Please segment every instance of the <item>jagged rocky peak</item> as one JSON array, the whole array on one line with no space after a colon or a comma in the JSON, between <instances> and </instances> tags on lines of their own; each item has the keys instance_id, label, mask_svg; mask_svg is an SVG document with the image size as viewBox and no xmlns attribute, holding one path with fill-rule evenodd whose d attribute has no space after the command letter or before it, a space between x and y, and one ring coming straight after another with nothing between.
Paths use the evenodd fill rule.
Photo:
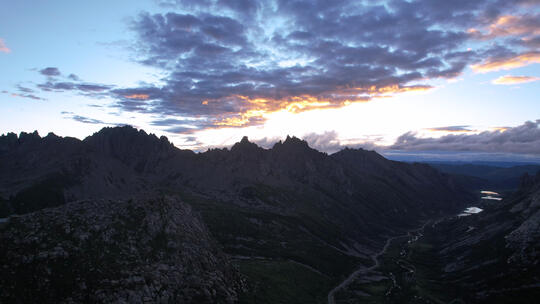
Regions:
<instances>
[{"instance_id":1,"label":"jagged rocky peak","mask_svg":"<svg viewBox=\"0 0 540 304\"><path fill-rule=\"evenodd\" d=\"M357 164L357 165L369 163L388 163L388 160L378 153L374 151L367 150L360 148L356 149L346 148L342 150L333 154L332 153L332 157L336 159L348 162L353 162Z\"/></svg>"},{"instance_id":2,"label":"jagged rocky peak","mask_svg":"<svg viewBox=\"0 0 540 304\"><path fill-rule=\"evenodd\" d=\"M18 144L18 138L16 134L14 133L7 133L6 135L2 134L0 137L0 151L7 151L17 146Z\"/></svg>"},{"instance_id":3,"label":"jagged rocky peak","mask_svg":"<svg viewBox=\"0 0 540 304\"><path fill-rule=\"evenodd\" d=\"M41 139L41 137L36 129L35 131L31 133L21 132L19 136L19 141L25 141L30 140Z\"/></svg>"},{"instance_id":4,"label":"jagged rocky peak","mask_svg":"<svg viewBox=\"0 0 540 304\"><path fill-rule=\"evenodd\" d=\"M166 137L157 138L157 136L153 134L147 134L144 130L140 130L128 125L115 127L106 127L86 138L84 142L89 143L96 150L117 155L134 153L138 155L145 154L159 150L169 150L174 149L174 145L168 141Z\"/></svg>"},{"instance_id":5,"label":"jagged rocky peak","mask_svg":"<svg viewBox=\"0 0 540 304\"><path fill-rule=\"evenodd\" d=\"M50 132L47 134L48 135L43 138L46 139L57 139L62 138L58 136L52 132Z\"/></svg>"},{"instance_id":6,"label":"jagged rocky peak","mask_svg":"<svg viewBox=\"0 0 540 304\"><path fill-rule=\"evenodd\" d=\"M257 151L263 149L254 143L250 142L247 136L243 136L243 137L240 142L235 143L232 147L231 150L233 152L244 152Z\"/></svg>"},{"instance_id":7,"label":"jagged rocky peak","mask_svg":"<svg viewBox=\"0 0 540 304\"><path fill-rule=\"evenodd\" d=\"M39 131L35 131L31 133L21 132L19 136L18 143L21 145L36 145L40 143L42 138L41 137L38 132Z\"/></svg>"},{"instance_id":8,"label":"jagged rocky peak","mask_svg":"<svg viewBox=\"0 0 540 304\"><path fill-rule=\"evenodd\" d=\"M294 136L290 137L288 134L284 142L283 141L283 145L295 145L307 147L309 148L309 147L308 143L304 140L298 138Z\"/></svg>"},{"instance_id":9,"label":"jagged rocky peak","mask_svg":"<svg viewBox=\"0 0 540 304\"><path fill-rule=\"evenodd\" d=\"M43 141L37 130L31 133L21 132L18 136L14 133L8 133L4 135L0 136L0 151L4 152L22 145L27 146L33 147L33 146L38 145Z\"/></svg>"},{"instance_id":10,"label":"jagged rocky peak","mask_svg":"<svg viewBox=\"0 0 540 304\"><path fill-rule=\"evenodd\" d=\"M296 137L287 135L286 139L282 142L281 140L274 145L272 149L272 150L276 151L297 152L314 151L318 153L322 153L309 147L308 143L306 141Z\"/></svg>"},{"instance_id":11,"label":"jagged rocky peak","mask_svg":"<svg viewBox=\"0 0 540 304\"><path fill-rule=\"evenodd\" d=\"M91 136L86 139L95 138L110 138L119 139L127 137L142 135L144 136L148 134L143 130L138 130L132 126L128 125L112 127L105 127Z\"/></svg>"}]
</instances>

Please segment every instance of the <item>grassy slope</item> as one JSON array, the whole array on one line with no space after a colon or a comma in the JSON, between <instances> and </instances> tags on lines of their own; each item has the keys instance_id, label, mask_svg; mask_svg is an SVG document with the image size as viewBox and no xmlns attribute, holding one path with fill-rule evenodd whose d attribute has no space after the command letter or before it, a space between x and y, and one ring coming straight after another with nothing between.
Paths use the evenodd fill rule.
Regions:
<instances>
[{"instance_id":1,"label":"grassy slope","mask_svg":"<svg viewBox=\"0 0 540 304\"><path fill-rule=\"evenodd\" d=\"M349 256L333 248L334 245L325 242L335 242L339 229L329 223L313 209L301 215L284 215L255 209L239 207L229 202L222 202L187 193L181 193L182 198L201 214L212 234L222 245L225 252L231 255L250 259L235 259L242 274L248 278L250 290L243 298L245 303L325 303L328 292L353 269L357 268L360 263L369 264L369 260ZM271 189L257 189L257 196L269 199ZM306 207L306 202L297 202L301 209Z\"/></svg>"}]
</instances>

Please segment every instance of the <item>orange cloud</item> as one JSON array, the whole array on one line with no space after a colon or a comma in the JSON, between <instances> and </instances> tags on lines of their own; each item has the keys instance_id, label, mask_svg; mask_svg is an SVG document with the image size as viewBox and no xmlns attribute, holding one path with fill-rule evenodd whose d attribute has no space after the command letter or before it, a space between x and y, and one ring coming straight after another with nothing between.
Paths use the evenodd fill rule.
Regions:
<instances>
[{"instance_id":1,"label":"orange cloud","mask_svg":"<svg viewBox=\"0 0 540 304\"><path fill-rule=\"evenodd\" d=\"M493 80L492 82L493 84L508 85L524 83L532 82L540 80L540 78L539 77L527 76L517 76L505 75Z\"/></svg>"},{"instance_id":2,"label":"orange cloud","mask_svg":"<svg viewBox=\"0 0 540 304\"><path fill-rule=\"evenodd\" d=\"M133 95L128 95L124 96L125 98L132 99L136 99L145 100L149 98L149 95L147 94L131 94Z\"/></svg>"},{"instance_id":3,"label":"orange cloud","mask_svg":"<svg viewBox=\"0 0 540 304\"><path fill-rule=\"evenodd\" d=\"M11 51L6 45L3 39L0 38L0 52L8 53L12 52Z\"/></svg>"},{"instance_id":4,"label":"orange cloud","mask_svg":"<svg viewBox=\"0 0 540 304\"><path fill-rule=\"evenodd\" d=\"M476 72L482 73L501 70L508 70L536 63L540 63L540 52L528 52L515 56L507 58L495 59L489 59L485 62L480 64L472 65L472 69Z\"/></svg>"},{"instance_id":5,"label":"orange cloud","mask_svg":"<svg viewBox=\"0 0 540 304\"><path fill-rule=\"evenodd\" d=\"M494 127L489 129L492 131L496 131L502 133L508 130L509 129L511 128L508 127Z\"/></svg>"},{"instance_id":6,"label":"orange cloud","mask_svg":"<svg viewBox=\"0 0 540 304\"><path fill-rule=\"evenodd\" d=\"M264 110L250 110L243 113L239 113L235 115L218 119L215 123L216 126L221 127L242 127L252 125L259 122L263 122L265 120L264 115L267 114Z\"/></svg>"},{"instance_id":7,"label":"orange cloud","mask_svg":"<svg viewBox=\"0 0 540 304\"><path fill-rule=\"evenodd\" d=\"M390 97L394 94L408 92L431 90L432 86L422 85L407 86L393 85L380 87L376 86L350 88L346 88L321 96L303 95L286 97L279 99L235 95L220 99L212 100L204 100L202 104L210 107L213 105L223 102L240 103L243 110L237 113L230 113L222 116L213 121L213 125L218 128L233 127L243 127L262 123L266 120L268 115L277 112L284 111L292 113L298 113L318 109L325 109L338 108L349 105L353 103L366 102L374 98L381 98Z\"/></svg>"},{"instance_id":8,"label":"orange cloud","mask_svg":"<svg viewBox=\"0 0 540 304\"><path fill-rule=\"evenodd\" d=\"M537 17L535 16L526 16L528 15L520 16L505 15L498 18L486 28L487 33L484 33L478 29L472 28L468 30L468 33L479 39L492 39L500 37L513 36L534 36L540 34L540 29L532 22L527 22Z\"/></svg>"},{"instance_id":9,"label":"orange cloud","mask_svg":"<svg viewBox=\"0 0 540 304\"><path fill-rule=\"evenodd\" d=\"M390 93L391 94L408 92L412 92L427 91L433 88L433 87L425 85L402 86L396 85L389 85L391 86L387 86L381 87L372 86L367 90L369 94L377 93L382 94L386 94Z\"/></svg>"}]
</instances>

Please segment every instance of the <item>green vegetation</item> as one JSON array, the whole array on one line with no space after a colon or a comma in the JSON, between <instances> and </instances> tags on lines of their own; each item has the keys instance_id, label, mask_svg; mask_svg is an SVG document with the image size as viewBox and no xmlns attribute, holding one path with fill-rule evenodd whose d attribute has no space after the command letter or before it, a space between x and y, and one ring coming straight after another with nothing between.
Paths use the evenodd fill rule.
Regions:
<instances>
[{"instance_id":1,"label":"green vegetation","mask_svg":"<svg viewBox=\"0 0 540 304\"><path fill-rule=\"evenodd\" d=\"M336 241L337 227L309 216L285 215L252 209L242 208L232 203L215 201L198 196L182 193L182 199L191 204L195 210L199 211L212 234L222 245L225 251L231 255L254 256L263 256L267 258L293 260L310 266L331 277L341 277L347 274L361 263L369 263L369 261L347 255L334 248L340 245L330 244L328 240Z\"/></svg>"},{"instance_id":2,"label":"green vegetation","mask_svg":"<svg viewBox=\"0 0 540 304\"><path fill-rule=\"evenodd\" d=\"M409 237L398 238L394 240L383 255L379 257L380 266L374 270L373 276L377 273L384 275L388 279L366 280L357 280L349 285L347 289L339 292L336 296L336 300L347 301L351 299L356 299L360 296L365 295L360 303L460 303L458 299L453 298L457 291L440 279L441 264L435 249L432 244L433 240L424 236L415 242L409 243Z\"/></svg>"},{"instance_id":3,"label":"green vegetation","mask_svg":"<svg viewBox=\"0 0 540 304\"><path fill-rule=\"evenodd\" d=\"M372 262L348 255L337 249L341 245L337 242L344 233L311 208L311 214L304 213L291 215L286 213L271 212L254 208L243 208L231 202L218 201L187 193L181 193L181 198L200 213L213 236L218 240L227 254L248 258L238 262L240 272L247 277L249 282L260 282L255 285L251 284L249 292L245 296L245 303L314 303L325 302L329 291L361 264L368 264ZM274 206L294 198L282 198L289 194L267 187L262 188L250 188L248 195L267 201L272 201ZM307 209L310 202L305 197L304 200L296 199L295 204ZM265 260L257 260L261 256Z\"/></svg>"},{"instance_id":4,"label":"green vegetation","mask_svg":"<svg viewBox=\"0 0 540 304\"><path fill-rule=\"evenodd\" d=\"M51 175L47 178L17 193L14 197L10 198L10 204L15 214L23 214L43 209L44 208L53 207L65 204L65 200L63 191L65 187L71 185L75 182L65 174L61 173Z\"/></svg>"},{"instance_id":5,"label":"green vegetation","mask_svg":"<svg viewBox=\"0 0 540 304\"><path fill-rule=\"evenodd\" d=\"M327 299L327 291L333 287L334 281L306 267L290 261L250 260L241 260L236 262L240 270L248 279L250 283L249 292L241 296L240 303L261 304L267 303L271 304L280 303L300 304L309 303L326 303Z\"/></svg>"}]
</instances>

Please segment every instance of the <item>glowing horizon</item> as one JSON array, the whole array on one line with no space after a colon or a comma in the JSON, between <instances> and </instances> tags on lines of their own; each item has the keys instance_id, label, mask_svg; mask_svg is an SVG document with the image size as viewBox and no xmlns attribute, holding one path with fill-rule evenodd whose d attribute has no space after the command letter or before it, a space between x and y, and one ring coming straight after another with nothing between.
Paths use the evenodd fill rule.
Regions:
<instances>
[{"instance_id":1,"label":"glowing horizon","mask_svg":"<svg viewBox=\"0 0 540 304\"><path fill-rule=\"evenodd\" d=\"M5 70L0 76L0 133L38 130L42 134L52 133L83 138L105 126L128 124L171 139L179 147L195 149L218 146L229 146L246 134L256 141L284 138L287 134L311 139L321 147L362 146L392 146L407 150L438 147L453 151L486 150L473 142L494 137L507 143L509 152L535 154L538 140L540 56L538 41L540 36L540 5L525 0L509 5L483 0L462 7L451 3L438 6L422 0L406 2L359 3L347 0L331 5L309 1L300 1L294 5L286 1L246 1L244 5L214 1L150 1L134 4L123 0L105 5L100 2L75 4L64 0L48 4L23 1L8 3L0 14L0 63ZM516 142L501 135L509 131L519 134L526 142ZM403 138L414 141L415 145L404 145ZM484 12L496 7L498 12L488 15Z\"/></svg>"}]
</instances>

